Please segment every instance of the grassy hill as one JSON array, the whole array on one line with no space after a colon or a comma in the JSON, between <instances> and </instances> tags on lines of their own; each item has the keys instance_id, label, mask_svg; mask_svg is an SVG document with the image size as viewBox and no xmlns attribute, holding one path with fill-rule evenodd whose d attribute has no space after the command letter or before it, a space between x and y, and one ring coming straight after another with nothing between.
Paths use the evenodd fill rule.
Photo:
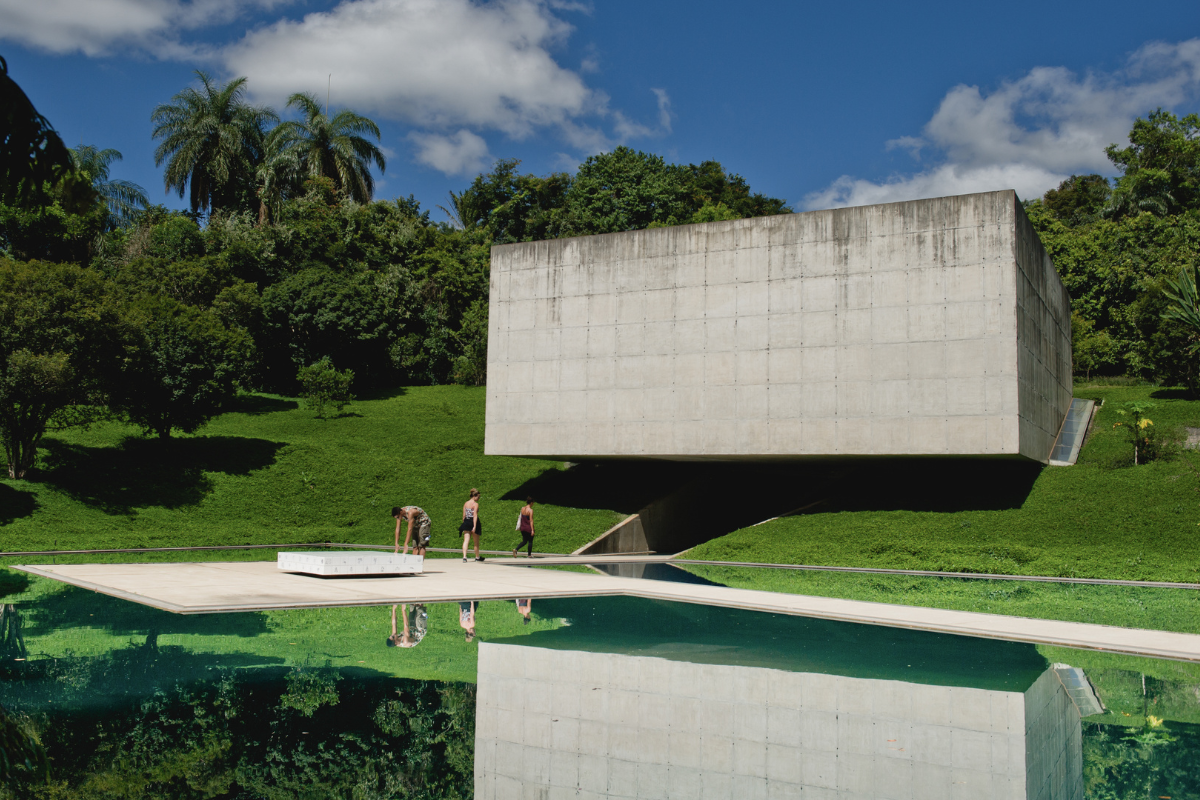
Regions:
<instances>
[{"instance_id":1,"label":"grassy hill","mask_svg":"<svg viewBox=\"0 0 1200 800\"><path fill-rule=\"evenodd\" d=\"M482 492L483 547L509 549L521 538L512 530L526 494L560 500L537 505L537 550L567 553L605 531L620 515L602 497L558 490L565 475L561 463L483 456L484 390L453 386L409 388L354 403L343 417L320 420L293 399L249 394L196 435L163 442L142 438L136 429L116 422L47 437L37 470L30 481L0 480L0 547L4 550L67 549L284 543L322 541L389 544L395 527L389 513L393 505L418 504L431 515L433 546L460 547L461 507L473 486ZM560 504L567 496L579 497L582 508Z\"/></svg>"},{"instance_id":2,"label":"grassy hill","mask_svg":"<svg viewBox=\"0 0 1200 800\"><path fill-rule=\"evenodd\" d=\"M484 390L445 386L411 388L355 402L347 416L321 421L291 398L250 394L196 435L164 443L143 438L131 427L116 422L48 437L38 469L30 481L0 481L0 549L20 550L333 541L386 544L392 537L391 506L415 503L431 513L434 546L457 547L461 504L472 486L483 492L484 547L502 549L515 545L514 519L526 493L538 498L538 550L568 553L669 488L686 472L683 465L611 465L563 470L561 463L482 456ZM808 500L823 500L805 512L733 532L690 550L689 557L703 559L1186 581L1200 580L1200 453L1185 450L1168 459L1135 467L1116 408L1130 399L1156 403L1148 413L1161 437L1179 439L1185 426L1200 426L1200 403L1156 387L1077 386L1076 395L1105 400L1077 467L1063 468L985 461L885 461L838 466L846 475ZM227 557L270 558L270 551L250 552Z\"/></svg>"},{"instance_id":3,"label":"grassy hill","mask_svg":"<svg viewBox=\"0 0 1200 800\"><path fill-rule=\"evenodd\" d=\"M1125 427L1113 427L1126 419L1115 412L1122 403L1141 399L1157 405L1147 413L1160 437L1181 439L1184 426L1200 427L1200 402L1184 399L1181 392L1150 387L1076 386L1075 396L1106 401L1095 416L1093 432L1075 467L1053 468L986 462L881 461L856 468L824 502L807 512L732 532L690 550L687 557L696 559L997 573L1200 582L1200 453L1184 450L1175 457L1134 467Z\"/></svg>"}]
</instances>

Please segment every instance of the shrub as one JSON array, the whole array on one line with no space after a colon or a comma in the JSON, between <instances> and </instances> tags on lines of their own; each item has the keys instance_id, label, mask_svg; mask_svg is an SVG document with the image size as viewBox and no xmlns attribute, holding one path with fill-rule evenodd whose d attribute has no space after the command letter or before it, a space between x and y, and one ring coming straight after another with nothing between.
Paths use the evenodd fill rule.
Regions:
<instances>
[{"instance_id":1,"label":"shrub","mask_svg":"<svg viewBox=\"0 0 1200 800\"><path fill-rule=\"evenodd\" d=\"M349 389L354 379L354 372L350 370L337 371L328 357L324 357L311 365L298 370L297 379L302 387L301 395L305 400L308 407L314 409L318 418L324 419L327 407L331 406L339 414L354 398Z\"/></svg>"}]
</instances>

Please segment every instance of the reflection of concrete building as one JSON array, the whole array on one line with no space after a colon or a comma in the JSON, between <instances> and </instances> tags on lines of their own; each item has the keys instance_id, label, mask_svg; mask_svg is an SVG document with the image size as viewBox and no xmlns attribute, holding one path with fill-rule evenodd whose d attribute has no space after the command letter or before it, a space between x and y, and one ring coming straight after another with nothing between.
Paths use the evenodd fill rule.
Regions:
<instances>
[{"instance_id":1,"label":"reflection of concrete building","mask_svg":"<svg viewBox=\"0 0 1200 800\"><path fill-rule=\"evenodd\" d=\"M479 800L532 797L725 798L888 798L892 800L951 798L1082 800L1081 717L1054 670L1047 670L1023 691L1000 691L750 667L707 664L657 658L484 643L479 650L475 797Z\"/></svg>"},{"instance_id":2,"label":"reflection of concrete building","mask_svg":"<svg viewBox=\"0 0 1200 800\"><path fill-rule=\"evenodd\" d=\"M1000 192L495 247L492 252L486 443L487 454L583 458L614 457L756 459L842 455L1014 455L1045 462L1071 400L1070 299L1013 191Z\"/></svg>"}]
</instances>

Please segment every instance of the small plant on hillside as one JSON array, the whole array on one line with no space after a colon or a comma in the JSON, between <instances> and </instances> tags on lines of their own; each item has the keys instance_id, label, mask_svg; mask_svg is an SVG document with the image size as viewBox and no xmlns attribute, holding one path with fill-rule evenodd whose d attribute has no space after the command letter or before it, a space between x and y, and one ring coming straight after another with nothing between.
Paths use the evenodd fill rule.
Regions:
<instances>
[{"instance_id":1,"label":"small plant on hillside","mask_svg":"<svg viewBox=\"0 0 1200 800\"><path fill-rule=\"evenodd\" d=\"M354 372L350 370L337 371L329 357L324 357L313 364L298 371L297 379L302 385L301 397L305 399L307 406L315 410L317 418L324 419L329 406L339 413L355 398L349 390L354 378Z\"/></svg>"},{"instance_id":2,"label":"small plant on hillside","mask_svg":"<svg viewBox=\"0 0 1200 800\"><path fill-rule=\"evenodd\" d=\"M1130 401L1123 404L1116 412L1120 416L1129 418L1128 422L1115 422L1113 428L1124 426L1127 430L1133 447L1134 465L1145 463L1161 455L1161 447L1152 420L1145 416L1145 412L1156 407L1155 404L1143 401Z\"/></svg>"}]
</instances>

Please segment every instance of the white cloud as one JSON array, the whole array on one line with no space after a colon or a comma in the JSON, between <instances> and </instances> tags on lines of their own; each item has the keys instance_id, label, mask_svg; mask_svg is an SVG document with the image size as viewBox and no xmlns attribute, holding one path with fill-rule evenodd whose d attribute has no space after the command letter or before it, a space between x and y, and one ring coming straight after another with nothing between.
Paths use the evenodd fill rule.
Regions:
<instances>
[{"instance_id":1,"label":"white cloud","mask_svg":"<svg viewBox=\"0 0 1200 800\"><path fill-rule=\"evenodd\" d=\"M327 78L332 72L334 106L348 106L433 130L463 126L498 130L518 139L539 127L561 125L580 115L598 110L596 96L577 74L559 66L548 51L566 37L572 28L539 0L500 0L483 6L466 0L347 0L330 11L310 14L298 21L284 20L251 32L222 52L222 61L231 74L249 76L249 89L259 98L279 104L293 91L325 92Z\"/></svg>"},{"instance_id":2,"label":"white cloud","mask_svg":"<svg viewBox=\"0 0 1200 800\"><path fill-rule=\"evenodd\" d=\"M671 133L672 125L669 94L664 89L652 88L651 91L656 97L658 109L658 126L654 127L631 120L621 111L613 111L614 130L618 137L623 141L636 138L644 138L665 135Z\"/></svg>"},{"instance_id":3,"label":"white cloud","mask_svg":"<svg viewBox=\"0 0 1200 800\"><path fill-rule=\"evenodd\" d=\"M448 175L466 175L480 172L486 168L493 159L488 150L487 144L484 139L468 130L463 129L452 135L412 132L409 137L417 146L416 161L432 167Z\"/></svg>"},{"instance_id":4,"label":"white cloud","mask_svg":"<svg viewBox=\"0 0 1200 800\"><path fill-rule=\"evenodd\" d=\"M918 158L923 148L942 154L944 160L919 172L876 182L843 176L824 189L806 197L803 204L808 209L887 202L1009 188L1025 198L1038 197L1073 173L1112 172L1104 150L1110 143L1124 143L1134 118L1158 107L1173 108L1200 91L1200 38L1178 43L1150 43L1131 55L1124 70L1111 74L1089 73L1081 77L1062 67L1040 67L986 95L976 86L958 85L949 91L919 137L906 136L887 142L888 149L903 148Z\"/></svg>"},{"instance_id":5,"label":"white cloud","mask_svg":"<svg viewBox=\"0 0 1200 800\"><path fill-rule=\"evenodd\" d=\"M179 43L179 31L228 22L250 8L269 8L280 4L286 0L100 0L0 0L0 37L57 54L81 52L89 56L107 55L119 47L135 47L166 57L177 57L196 51Z\"/></svg>"}]
</instances>

